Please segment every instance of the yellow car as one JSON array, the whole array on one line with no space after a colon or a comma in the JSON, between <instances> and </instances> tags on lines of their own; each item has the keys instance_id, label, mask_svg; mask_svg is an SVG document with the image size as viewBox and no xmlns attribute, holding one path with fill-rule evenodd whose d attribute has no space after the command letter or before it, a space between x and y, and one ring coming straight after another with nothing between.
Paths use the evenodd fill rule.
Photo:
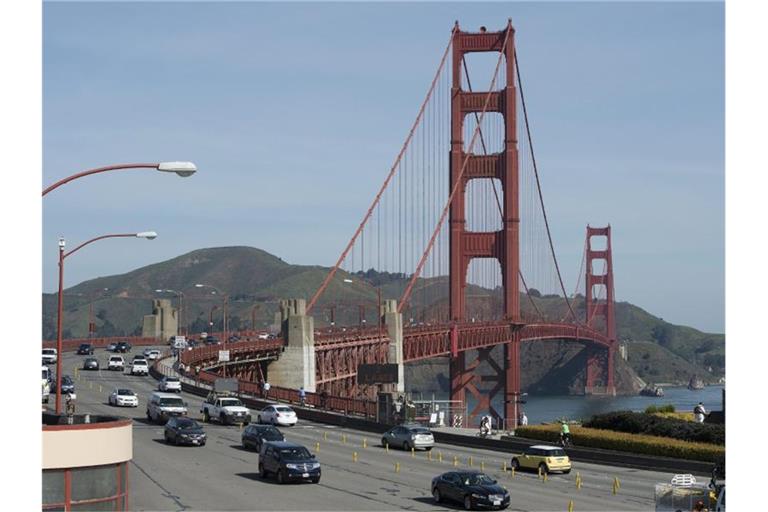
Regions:
<instances>
[{"instance_id":1,"label":"yellow car","mask_svg":"<svg viewBox=\"0 0 768 512\"><path fill-rule=\"evenodd\" d=\"M539 445L534 445L525 449L522 454L514 456L511 461L511 467L515 470L524 469L541 470L542 475L553 471L561 471L567 475L571 470L571 465L570 460L563 448L555 446Z\"/></svg>"}]
</instances>

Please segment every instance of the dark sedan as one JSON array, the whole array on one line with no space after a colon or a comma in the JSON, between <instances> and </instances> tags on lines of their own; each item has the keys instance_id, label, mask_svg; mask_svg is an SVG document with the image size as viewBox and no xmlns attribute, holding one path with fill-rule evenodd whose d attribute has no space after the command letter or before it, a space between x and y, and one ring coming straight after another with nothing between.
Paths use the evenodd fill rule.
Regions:
<instances>
[{"instance_id":1,"label":"dark sedan","mask_svg":"<svg viewBox=\"0 0 768 512\"><path fill-rule=\"evenodd\" d=\"M219 339L215 336L207 336L204 341L205 346L206 345L219 345L220 343Z\"/></svg>"},{"instance_id":2,"label":"dark sedan","mask_svg":"<svg viewBox=\"0 0 768 512\"><path fill-rule=\"evenodd\" d=\"M164 438L166 443L179 445L184 444L204 446L206 443L206 435L202 427L194 420L186 417L178 416L174 416L169 419L164 428Z\"/></svg>"},{"instance_id":3,"label":"dark sedan","mask_svg":"<svg viewBox=\"0 0 768 512\"><path fill-rule=\"evenodd\" d=\"M84 343L79 345L77 352L78 355L93 355L94 353L94 348L92 344L86 343Z\"/></svg>"},{"instance_id":4,"label":"dark sedan","mask_svg":"<svg viewBox=\"0 0 768 512\"><path fill-rule=\"evenodd\" d=\"M445 473L432 479L431 489L434 500L438 503L445 500L455 501L463 504L466 510L481 509L506 509L510 503L510 496L507 490L500 486L497 481L485 474L477 471L455 471Z\"/></svg>"},{"instance_id":5,"label":"dark sedan","mask_svg":"<svg viewBox=\"0 0 768 512\"><path fill-rule=\"evenodd\" d=\"M262 425L252 424L245 429L241 437L242 444L244 448L251 448L260 451L262 445L264 441L285 441L284 435L275 427L271 425Z\"/></svg>"},{"instance_id":6,"label":"dark sedan","mask_svg":"<svg viewBox=\"0 0 768 512\"><path fill-rule=\"evenodd\" d=\"M85 370L99 370L99 363L98 359L91 357L84 359L83 368Z\"/></svg>"},{"instance_id":7,"label":"dark sedan","mask_svg":"<svg viewBox=\"0 0 768 512\"><path fill-rule=\"evenodd\" d=\"M131 346L128 342L122 341L123 342L118 342L114 351L120 353L125 353L130 352L132 347Z\"/></svg>"},{"instance_id":8,"label":"dark sedan","mask_svg":"<svg viewBox=\"0 0 768 512\"><path fill-rule=\"evenodd\" d=\"M74 393L75 391L75 386L74 381L71 376L67 375L63 375L61 381L61 388L63 394ZM51 384L51 392L56 393L56 380L54 379Z\"/></svg>"}]
</instances>

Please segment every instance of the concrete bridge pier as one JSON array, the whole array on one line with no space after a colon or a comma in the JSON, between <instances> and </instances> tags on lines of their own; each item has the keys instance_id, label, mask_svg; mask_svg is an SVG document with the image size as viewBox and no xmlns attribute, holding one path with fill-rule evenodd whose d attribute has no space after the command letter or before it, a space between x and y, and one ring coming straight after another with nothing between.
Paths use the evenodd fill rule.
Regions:
<instances>
[{"instance_id":1,"label":"concrete bridge pier","mask_svg":"<svg viewBox=\"0 0 768 512\"><path fill-rule=\"evenodd\" d=\"M403 327L402 314L397 312L397 300L385 300L382 305L382 311L379 311L383 318L383 323L387 331L390 340L388 348L388 364L398 364L398 381L394 388L394 392L399 393L404 393L405 389L404 380L404 362L403 339Z\"/></svg>"},{"instance_id":2,"label":"concrete bridge pier","mask_svg":"<svg viewBox=\"0 0 768 512\"><path fill-rule=\"evenodd\" d=\"M286 343L280 357L269 365L267 381L272 385L295 389L302 387L309 392L316 392L314 325L314 319L306 314L306 303L304 299L290 299L280 301L281 328L283 338Z\"/></svg>"}]
</instances>

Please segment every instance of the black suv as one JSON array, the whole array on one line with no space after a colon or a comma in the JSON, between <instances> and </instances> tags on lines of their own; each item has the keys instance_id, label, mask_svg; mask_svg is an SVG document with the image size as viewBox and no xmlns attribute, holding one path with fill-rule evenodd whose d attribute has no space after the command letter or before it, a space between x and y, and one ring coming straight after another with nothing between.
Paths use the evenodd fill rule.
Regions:
<instances>
[{"instance_id":1,"label":"black suv","mask_svg":"<svg viewBox=\"0 0 768 512\"><path fill-rule=\"evenodd\" d=\"M116 345L115 352L118 353L125 353L130 352L132 347L129 343L125 341L121 341Z\"/></svg>"},{"instance_id":2,"label":"black suv","mask_svg":"<svg viewBox=\"0 0 768 512\"><path fill-rule=\"evenodd\" d=\"M93 355L94 353L94 349L92 344L87 343L83 343L78 347L77 354L80 355Z\"/></svg>"},{"instance_id":3,"label":"black suv","mask_svg":"<svg viewBox=\"0 0 768 512\"><path fill-rule=\"evenodd\" d=\"M270 473L276 474L278 483L282 484L292 480L309 480L316 484L320 481L321 473L320 463L315 458L304 446L289 442L264 442L261 447L258 466L261 478L266 479Z\"/></svg>"}]
</instances>

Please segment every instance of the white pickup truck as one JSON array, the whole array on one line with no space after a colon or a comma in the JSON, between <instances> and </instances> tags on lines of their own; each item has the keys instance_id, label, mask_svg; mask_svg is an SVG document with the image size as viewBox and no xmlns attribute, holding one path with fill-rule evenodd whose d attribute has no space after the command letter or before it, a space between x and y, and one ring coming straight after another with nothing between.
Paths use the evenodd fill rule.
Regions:
<instances>
[{"instance_id":1,"label":"white pickup truck","mask_svg":"<svg viewBox=\"0 0 768 512\"><path fill-rule=\"evenodd\" d=\"M251 415L250 411L237 397L226 395L211 393L202 404L201 412L205 422L209 422L214 419L224 424L241 424L248 425L251 421Z\"/></svg>"}]
</instances>

